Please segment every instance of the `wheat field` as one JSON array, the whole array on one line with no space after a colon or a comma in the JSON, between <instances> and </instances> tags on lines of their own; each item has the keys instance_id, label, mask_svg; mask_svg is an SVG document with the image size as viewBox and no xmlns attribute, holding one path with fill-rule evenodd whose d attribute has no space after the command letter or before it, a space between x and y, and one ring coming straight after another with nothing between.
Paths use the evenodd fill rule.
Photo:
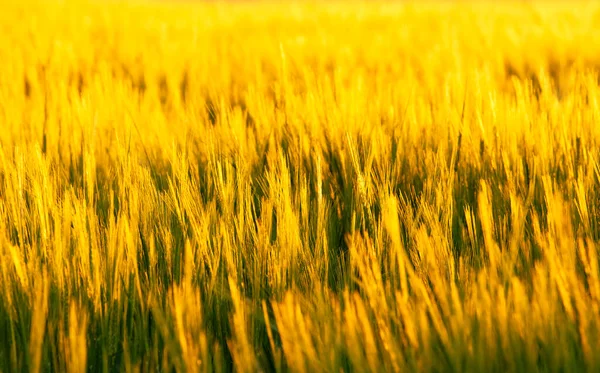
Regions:
<instances>
[{"instance_id":1,"label":"wheat field","mask_svg":"<svg viewBox=\"0 0 600 373\"><path fill-rule=\"evenodd\" d=\"M321 2L5 1L0 6L0 372L598 372L600 363L600 5L589 2Z\"/></svg>"}]
</instances>

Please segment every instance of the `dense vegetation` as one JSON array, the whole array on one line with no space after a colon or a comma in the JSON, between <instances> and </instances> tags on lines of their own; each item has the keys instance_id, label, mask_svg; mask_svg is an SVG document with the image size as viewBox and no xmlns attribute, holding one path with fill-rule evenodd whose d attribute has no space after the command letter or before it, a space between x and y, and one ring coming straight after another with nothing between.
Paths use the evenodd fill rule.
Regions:
<instances>
[{"instance_id":1,"label":"dense vegetation","mask_svg":"<svg viewBox=\"0 0 600 373\"><path fill-rule=\"evenodd\" d=\"M175 3L16 1L0 5L0 371L144 371L442 372L593 371L600 370L600 159L600 6L591 4L472 3L419 5L404 3Z\"/></svg>"}]
</instances>

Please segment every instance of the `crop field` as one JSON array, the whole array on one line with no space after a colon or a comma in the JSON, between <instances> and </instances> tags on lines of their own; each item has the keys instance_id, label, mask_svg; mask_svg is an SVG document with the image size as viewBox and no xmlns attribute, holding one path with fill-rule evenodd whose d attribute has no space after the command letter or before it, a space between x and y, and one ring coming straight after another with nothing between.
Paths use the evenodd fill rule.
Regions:
<instances>
[{"instance_id":1,"label":"crop field","mask_svg":"<svg viewBox=\"0 0 600 373\"><path fill-rule=\"evenodd\" d=\"M417 2L368 1L337 2L59 1L3 0L0 11L0 372L599 372L600 363L600 5L589 2Z\"/></svg>"}]
</instances>

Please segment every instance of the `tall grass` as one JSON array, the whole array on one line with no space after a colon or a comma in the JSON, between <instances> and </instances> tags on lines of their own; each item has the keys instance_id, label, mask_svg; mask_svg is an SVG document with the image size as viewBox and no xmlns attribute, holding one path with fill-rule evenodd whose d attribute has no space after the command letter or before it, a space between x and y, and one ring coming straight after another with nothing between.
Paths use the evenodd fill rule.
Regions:
<instances>
[{"instance_id":1,"label":"tall grass","mask_svg":"<svg viewBox=\"0 0 600 373\"><path fill-rule=\"evenodd\" d=\"M472 372L598 371L600 367L600 281L599 276L600 158L600 7L593 4L417 4L380 2L341 4L292 3L288 4L249 3L34 2L2 2L0 18L0 371L63 372L359 371Z\"/></svg>"}]
</instances>

